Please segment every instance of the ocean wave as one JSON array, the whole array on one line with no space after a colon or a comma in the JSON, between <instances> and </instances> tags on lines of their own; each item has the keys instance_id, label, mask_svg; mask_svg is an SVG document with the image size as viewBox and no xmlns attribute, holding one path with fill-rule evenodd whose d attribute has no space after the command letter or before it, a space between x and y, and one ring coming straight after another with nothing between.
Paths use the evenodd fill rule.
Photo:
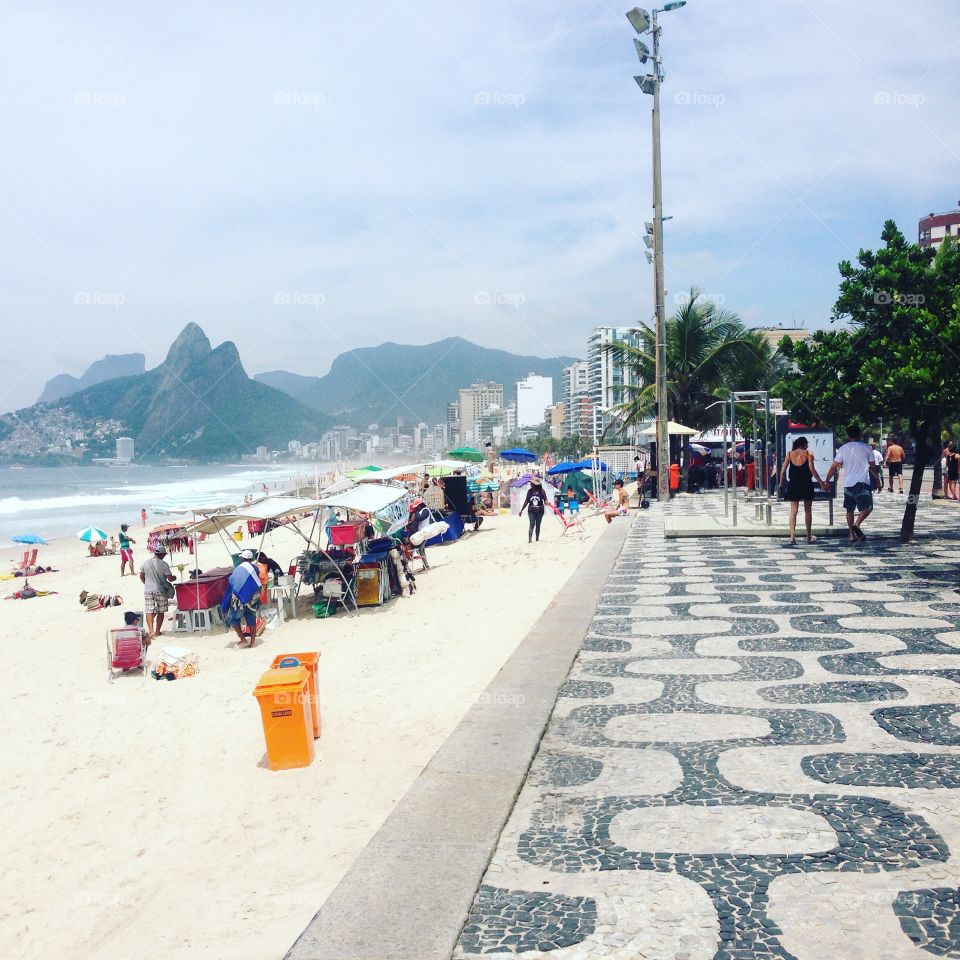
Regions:
<instances>
[{"instance_id":1,"label":"ocean wave","mask_svg":"<svg viewBox=\"0 0 960 960\"><path fill-rule=\"evenodd\" d=\"M15 496L0 499L0 516L31 512L67 509L89 506L121 505L127 502L139 502L141 498L137 495L124 496L117 494L76 494L67 496L24 499Z\"/></svg>"}]
</instances>

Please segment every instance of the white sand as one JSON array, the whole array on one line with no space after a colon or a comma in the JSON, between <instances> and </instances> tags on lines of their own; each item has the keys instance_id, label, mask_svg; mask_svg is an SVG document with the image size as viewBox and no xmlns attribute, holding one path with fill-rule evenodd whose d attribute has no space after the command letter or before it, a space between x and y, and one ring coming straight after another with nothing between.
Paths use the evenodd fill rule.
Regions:
<instances>
[{"instance_id":1,"label":"white sand","mask_svg":"<svg viewBox=\"0 0 960 960\"><path fill-rule=\"evenodd\" d=\"M254 651L234 649L233 634L171 635L163 641L189 646L201 655L200 675L171 683L130 675L106 682L104 631L122 623L122 609L143 607L140 580L119 578L119 558L86 559L85 545L72 539L41 547L40 560L61 570L32 580L36 589L57 589L60 595L23 601L0 600L2 792L0 796L0 935L9 958L223 958L266 960L283 955L417 776L606 528L601 517L588 520L589 541L561 535L558 522L547 516L541 543L526 545L526 519L502 516L487 519L480 533L429 551L433 570L418 576L418 593L354 616L315 621L306 601L299 620L267 633ZM314 764L304 770L273 772L266 767L260 715L251 691L275 654L319 649L323 730ZM88 613L77 602L83 588L126 595L125 607ZM300 550L294 535L286 530L267 539L266 551L283 565ZM221 544L205 545L204 568L227 560ZM145 557L145 535L137 527L137 563ZM16 551L2 550L0 571L8 570ZM17 580L0 582L3 597L20 585Z\"/></svg>"}]
</instances>

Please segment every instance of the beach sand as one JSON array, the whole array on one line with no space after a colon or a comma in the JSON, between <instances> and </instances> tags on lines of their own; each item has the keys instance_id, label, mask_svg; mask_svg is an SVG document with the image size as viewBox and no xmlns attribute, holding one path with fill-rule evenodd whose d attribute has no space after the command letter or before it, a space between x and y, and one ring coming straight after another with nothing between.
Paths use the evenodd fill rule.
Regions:
<instances>
[{"instance_id":1,"label":"beach sand","mask_svg":"<svg viewBox=\"0 0 960 960\"><path fill-rule=\"evenodd\" d=\"M122 624L122 610L143 608L140 580L119 577L119 558L86 558L84 543L71 539L40 548L40 561L61 569L31 581L37 589L56 589L59 595L23 601L0 600L4 663L0 677L3 792L0 802L2 881L0 928L6 957L113 960L129 958L281 958L401 797L604 531L602 517L587 519L588 540L560 536L559 523L547 516L541 543L526 544L526 519L498 515L457 543L429 549L432 570L418 576L418 592L354 616L315 621L305 599L298 620L266 633L254 651L235 649L233 633L169 634L159 641L188 646L200 655L200 675L169 683L127 674L107 684L104 630ZM312 767L275 773L267 768L259 710L251 691L274 655L319 649L323 732ZM264 549L284 566L301 549L294 533L282 530L269 536ZM77 600L80 589L124 595L124 607L87 613ZM202 567L228 562L222 543L202 544ZM136 561L145 558L145 531L136 526ZM0 582L3 597L18 587L20 579ZM20 552L2 550L0 571Z\"/></svg>"}]
</instances>

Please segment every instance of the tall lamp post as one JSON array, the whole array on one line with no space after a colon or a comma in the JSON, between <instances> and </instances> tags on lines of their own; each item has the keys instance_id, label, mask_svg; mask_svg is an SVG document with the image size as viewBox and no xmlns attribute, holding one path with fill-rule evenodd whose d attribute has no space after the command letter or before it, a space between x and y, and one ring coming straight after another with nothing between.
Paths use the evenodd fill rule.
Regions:
<instances>
[{"instance_id":1,"label":"tall lamp post","mask_svg":"<svg viewBox=\"0 0 960 960\"><path fill-rule=\"evenodd\" d=\"M652 14L638 7L629 11L626 16L638 34L652 33L653 54L640 39L634 38L634 44L641 64L652 58L653 74L633 77L644 94L653 95L652 124L653 207L654 217L645 235L645 242L653 248L656 347L655 354L655 414L657 457L657 480L658 500L662 505L670 498L669 471L670 466L668 424L669 417L666 384L666 330L663 249L663 222L660 129L660 86L664 77L659 51L659 28L657 14L685 6L686 0L675 0L661 8L652 10Z\"/></svg>"}]
</instances>

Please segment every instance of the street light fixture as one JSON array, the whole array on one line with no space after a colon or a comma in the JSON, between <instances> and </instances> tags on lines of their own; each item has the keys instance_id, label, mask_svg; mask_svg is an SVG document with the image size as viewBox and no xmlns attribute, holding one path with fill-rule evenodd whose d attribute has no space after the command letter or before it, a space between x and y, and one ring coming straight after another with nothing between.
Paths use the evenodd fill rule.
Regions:
<instances>
[{"instance_id":1,"label":"street light fixture","mask_svg":"<svg viewBox=\"0 0 960 960\"><path fill-rule=\"evenodd\" d=\"M639 35L645 33L650 29L651 22L649 14L646 10L636 7L629 11L626 15L631 24Z\"/></svg>"},{"instance_id":2,"label":"street light fixture","mask_svg":"<svg viewBox=\"0 0 960 960\"><path fill-rule=\"evenodd\" d=\"M658 467L657 476L658 501L663 505L669 498L669 446L668 423L669 416L666 383L666 332L663 245L662 175L661 168L660 117L660 86L664 78L659 51L660 28L656 14L684 7L687 0L671 0L662 8L649 12L636 6L625 15L638 34L652 33L653 74L633 77L643 93L653 97L652 122L653 184L653 199L654 215L652 225L645 223L644 243L653 250L655 305L656 310L655 387L655 412ZM634 43L641 64L652 56L645 44L635 38ZM649 262L650 254L645 250Z\"/></svg>"}]
</instances>

